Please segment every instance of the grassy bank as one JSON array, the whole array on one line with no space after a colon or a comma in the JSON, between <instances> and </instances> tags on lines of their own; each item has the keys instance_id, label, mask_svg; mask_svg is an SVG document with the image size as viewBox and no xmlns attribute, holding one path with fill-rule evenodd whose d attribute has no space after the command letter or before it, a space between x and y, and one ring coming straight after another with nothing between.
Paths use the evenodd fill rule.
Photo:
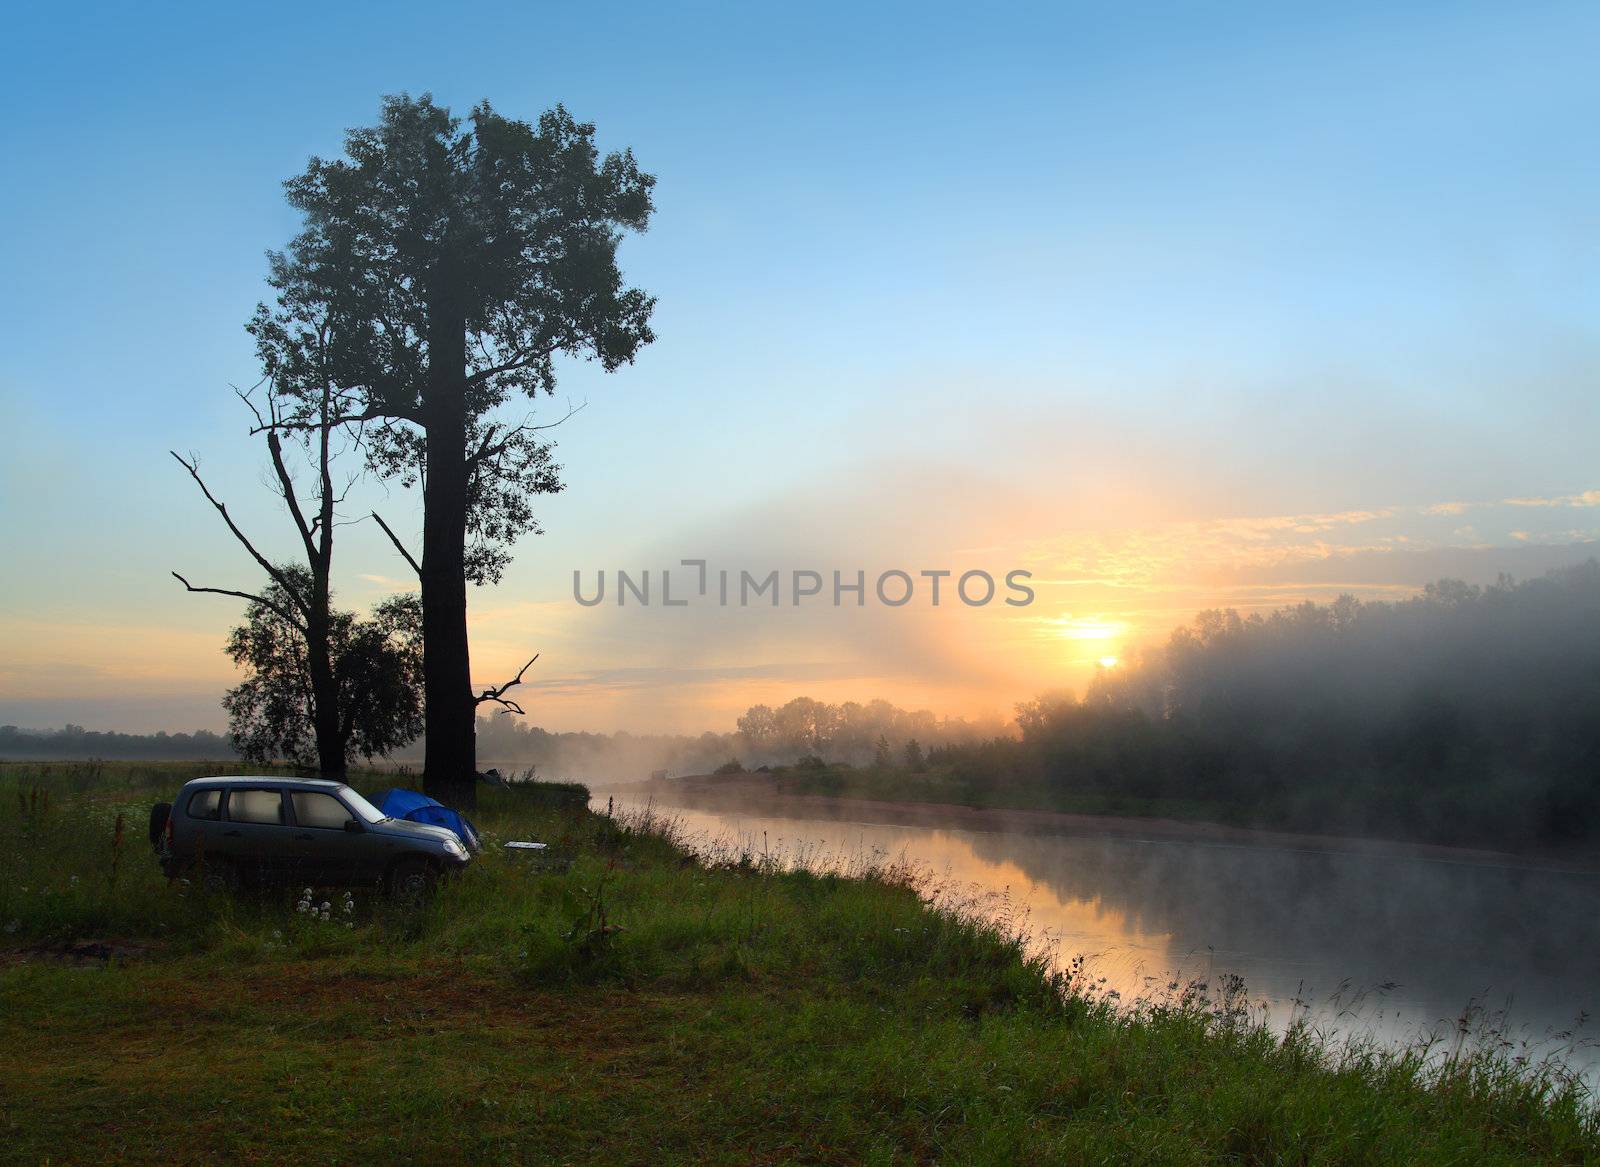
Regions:
<instances>
[{"instance_id":1,"label":"grassy bank","mask_svg":"<svg viewBox=\"0 0 1600 1167\"><path fill-rule=\"evenodd\" d=\"M1600 1161L1600 1130L1583 1096L1555 1074L1530 1074L1484 1050L1429 1068L1419 1054L1329 1053L1301 1030L1276 1039L1241 1012L1235 986L1210 987L1121 1010L1029 957L1018 939L922 904L917 872L893 867L832 874L778 871L751 854L696 860L660 821L612 822L548 788L488 792L477 820L492 842L484 859L422 911L400 911L365 893L317 892L330 917L296 910L300 890L245 900L210 900L159 879L144 839L144 810L187 773L130 766L96 773L60 766L0 768L0 929L0 1160L22 1162L1106 1163L1111 1162L1495 1163ZM553 855L539 870L503 854L496 843L520 836L549 841Z\"/></svg>"}]
</instances>

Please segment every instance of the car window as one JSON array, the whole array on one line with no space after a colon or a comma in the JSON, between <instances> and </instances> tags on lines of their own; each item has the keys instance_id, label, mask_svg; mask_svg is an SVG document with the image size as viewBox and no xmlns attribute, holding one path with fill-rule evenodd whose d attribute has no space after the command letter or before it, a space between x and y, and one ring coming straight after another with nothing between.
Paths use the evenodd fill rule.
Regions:
<instances>
[{"instance_id":1,"label":"car window","mask_svg":"<svg viewBox=\"0 0 1600 1167\"><path fill-rule=\"evenodd\" d=\"M372 824L380 823L388 817L364 797L349 786L341 786L339 789L340 797L359 817Z\"/></svg>"},{"instance_id":2,"label":"car window","mask_svg":"<svg viewBox=\"0 0 1600 1167\"><path fill-rule=\"evenodd\" d=\"M296 822L299 826L317 828L342 830L346 822L352 818L351 811L332 795L315 792L291 792Z\"/></svg>"},{"instance_id":3,"label":"car window","mask_svg":"<svg viewBox=\"0 0 1600 1167\"><path fill-rule=\"evenodd\" d=\"M280 791L271 789L235 789L230 792L228 803L228 819L234 822L281 825L285 822Z\"/></svg>"},{"instance_id":4,"label":"car window","mask_svg":"<svg viewBox=\"0 0 1600 1167\"><path fill-rule=\"evenodd\" d=\"M191 795L187 805L187 814L191 819L210 820L220 819L221 801L221 791L217 789L197 790Z\"/></svg>"}]
</instances>

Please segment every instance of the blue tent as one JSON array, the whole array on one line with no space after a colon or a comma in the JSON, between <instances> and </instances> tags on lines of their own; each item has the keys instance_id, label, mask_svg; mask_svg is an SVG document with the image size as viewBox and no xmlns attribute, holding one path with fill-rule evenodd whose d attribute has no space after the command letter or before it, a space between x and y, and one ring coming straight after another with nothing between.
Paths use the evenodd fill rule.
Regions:
<instances>
[{"instance_id":1,"label":"blue tent","mask_svg":"<svg viewBox=\"0 0 1600 1167\"><path fill-rule=\"evenodd\" d=\"M481 845L476 830L470 822L458 812L419 792L397 788L384 793L375 800L381 812L389 816L431 825L442 826L454 831L469 850L478 851Z\"/></svg>"}]
</instances>

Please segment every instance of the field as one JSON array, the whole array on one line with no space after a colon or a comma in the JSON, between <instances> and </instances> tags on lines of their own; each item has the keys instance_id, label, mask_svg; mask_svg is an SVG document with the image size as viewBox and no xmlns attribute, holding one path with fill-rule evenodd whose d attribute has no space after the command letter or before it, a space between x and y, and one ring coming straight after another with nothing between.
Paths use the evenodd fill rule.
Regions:
<instances>
[{"instance_id":1,"label":"field","mask_svg":"<svg viewBox=\"0 0 1600 1167\"><path fill-rule=\"evenodd\" d=\"M617 821L587 811L574 789L539 785L487 793L476 819L490 841L483 859L419 911L389 905L363 889L281 893L217 900L160 878L144 838L146 808L201 766L61 764L0 766L0 1160L11 1162L480 1163L1600 1163L1600 1129L1589 1098L1555 1068L1523 1068L1488 1046L1399 1053L1327 1049L1304 1028L1278 1039L1260 1025L1236 985L1181 986L1147 1003L1109 1003L1079 977L1029 958L1019 938L923 902L924 876L893 864L841 872L779 870L759 854L690 854L661 819ZM513 837L549 841L553 855L538 868L507 856L497 844Z\"/></svg>"}]
</instances>

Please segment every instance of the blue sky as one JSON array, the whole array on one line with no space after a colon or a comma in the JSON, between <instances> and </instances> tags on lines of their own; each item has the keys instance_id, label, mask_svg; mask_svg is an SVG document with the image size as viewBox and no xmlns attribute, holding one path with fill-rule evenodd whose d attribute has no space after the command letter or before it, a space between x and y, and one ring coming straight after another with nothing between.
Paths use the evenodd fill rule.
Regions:
<instances>
[{"instance_id":1,"label":"blue sky","mask_svg":"<svg viewBox=\"0 0 1600 1167\"><path fill-rule=\"evenodd\" d=\"M622 249L629 277L658 296L657 343L617 376L570 368L556 403L588 402L558 436L570 490L540 507L549 533L526 543L503 588L474 594L476 657L487 676L544 647L546 722L557 727L721 727L759 669L779 692L904 697L951 711L1005 707L1047 682L1078 682L1089 657L1049 655L1029 625L694 625L579 610L567 600L572 569L658 566L709 548L727 560L845 567L992 561L1057 574L1074 547L1162 547L1238 520L1383 513L1384 535L1338 544L1310 531L1269 582L1293 592L1308 558L1368 555L1387 567L1356 573L1372 587L1414 586L1406 552L1471 553L1461 569L1488 572L1594 538L1600 305L1600 156L1592 146L1600 11L1589 5L548 6L382 6L37 7L8 16L0 217L0 546L0 721L138 728L220 723L221 639L237 610L177 593L169 569L238 587L250 572L165 453L192 450L265 543L289 549L228 386L256 379L243 322L263 292L264 254L296 229L279 184L375 115L380 94L429 91L461 111L483 96L516 117L562 102L659 177L655 227ZM1212 602L1246 602L1226 582L1264 569L1250 536L1237 568L1189 579L1169 567L1130 603L1125 571L1042 596L1038 617L1117 624L1131 646ZM352 606L371 602L402 574L379 538L358 525L341 548L341 592ZM415 502L374 488L365 497L414 525ZM625 690L608 679L629 669L648 679Z\"/></svg>"}]
</instances>

